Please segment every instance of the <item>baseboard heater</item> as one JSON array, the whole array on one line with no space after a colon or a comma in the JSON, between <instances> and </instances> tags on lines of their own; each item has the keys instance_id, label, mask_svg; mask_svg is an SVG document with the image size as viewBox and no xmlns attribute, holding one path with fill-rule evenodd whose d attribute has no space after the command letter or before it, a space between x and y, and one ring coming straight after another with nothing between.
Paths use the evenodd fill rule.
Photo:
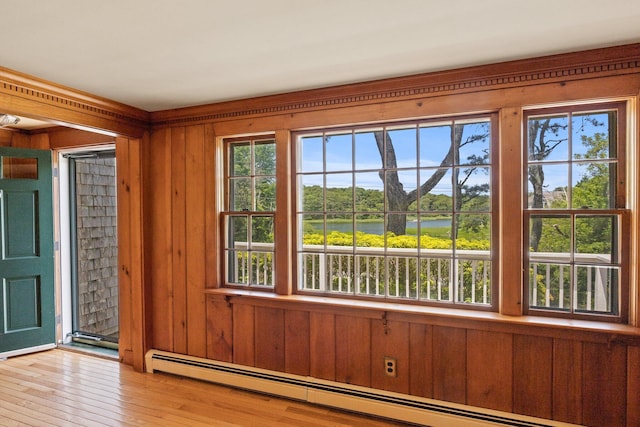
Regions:
<instances>
[{"instance_id":1,"label":"baseboard heater","mask_svg":"<svg viewBox=\"0 0 640 427\"><path fill-rule=\"evenodd\" d=\"M436 427L470 427L493 426L538 427L549 426L571 426L568 424L554 421L423 398L369 388L278 372L156 350L150 350L146 355L146 372L160 371L244 389L375 416L414 424Z\"/></svg>"}]
</instances>

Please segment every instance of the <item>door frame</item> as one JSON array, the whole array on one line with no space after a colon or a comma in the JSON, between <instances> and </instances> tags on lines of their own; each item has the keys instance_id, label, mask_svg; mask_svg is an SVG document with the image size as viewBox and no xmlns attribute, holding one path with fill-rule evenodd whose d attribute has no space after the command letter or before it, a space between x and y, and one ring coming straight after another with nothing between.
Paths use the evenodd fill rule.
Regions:
<instances>
[{"instance_id":1,"label":"door frame","mask_svg":"<svg viewBox=\"0 0 640 427\"><path fill-rule=\"evenodd\" d=\"M58 172L56 181L57 192L54 196L54 226L57 231L59 245L57 265L59 272L56 278L56 287L59 296L58 300L59 304L57 312L60 320L57 337L57 343L62 344L70 344L72 340L73 325L72 276L72 266L73 256L71 252L71 230L70 191L69 159L64 156L76 153L84 153L94 151L115 151L115 142L111 144L104 144L67 149L61 149L53 151L53 156L55 160L55 166Z\"/></svg>"}]
</instances>

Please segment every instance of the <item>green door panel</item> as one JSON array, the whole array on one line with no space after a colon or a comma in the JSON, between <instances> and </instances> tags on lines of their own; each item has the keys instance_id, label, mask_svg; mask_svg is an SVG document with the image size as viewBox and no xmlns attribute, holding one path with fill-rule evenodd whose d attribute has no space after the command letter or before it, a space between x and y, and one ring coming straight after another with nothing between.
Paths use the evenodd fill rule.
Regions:
<instances>
[{"instance_id":1,"label":"green door panel","mask_svg":"<svg viewBox=\"0 0 640 427\"><path fill-rule=\"evenodd\" d=\"M4 308L6 323L3 333L13 333L41 327L40 292L40 282L37 276L32 277L10 278L5 278L3 286L3 294L5 297Z\"/></svg>"},{"instance_id":2,"label":"green door panel","mask_svg":"<svg viewBox=\"0 0 640 427\"><path fill-rule=\"evenodd\" d=\"M3 205L2 210L4 216L2 237L3 255L3 259L9 259L25 257L33 257L38 255L37 228L38 217L37 206L38 193L35 191L3 191L2 198Z\"/></svg>"},{"instance_id":3,"label":"green door panel","mask_svg":"<svg viewBox=\"0 0 640 427\"><path fill-rule=\"evenodd\" d=\"M0 355L55 343L55 316L54 271L52 187L51 153L47 151L6 148L0 148Z\"/></svg>"}]
</instances>

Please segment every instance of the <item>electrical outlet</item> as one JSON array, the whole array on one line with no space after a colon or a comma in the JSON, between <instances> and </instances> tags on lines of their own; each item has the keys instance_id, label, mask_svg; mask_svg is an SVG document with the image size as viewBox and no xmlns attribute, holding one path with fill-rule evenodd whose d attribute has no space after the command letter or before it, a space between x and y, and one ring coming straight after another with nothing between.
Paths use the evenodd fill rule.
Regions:
<instances>
[{"instance_id":1,"label":"electrical outlet","mask_svg":"<svg viewBox=\"0 0 640 427\"><path fill-rule=\"evenodd\" d=\"M384 359L384 363L385 375L391 377L397 377L397 362L396 358L385 356Z\"/></svg>"}]
</instances>

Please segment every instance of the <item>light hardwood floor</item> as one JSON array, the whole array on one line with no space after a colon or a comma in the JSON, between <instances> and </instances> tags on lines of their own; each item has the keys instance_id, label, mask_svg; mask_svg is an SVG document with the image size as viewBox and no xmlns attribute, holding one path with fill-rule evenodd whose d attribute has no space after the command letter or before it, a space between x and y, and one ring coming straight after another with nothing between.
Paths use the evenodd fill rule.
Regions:
<instances>
[{"instance_id":1,"label":"light hardwood floor","mask_svg":"<svg viewBox=\"0 0 640 427\"><path fill-rule=\"evenodd\" d=\"M355 426L369 427L404 425L265 395L229 388L195 380L158 373L148 374L134 372L131 368L114 361L57 349L45 352L12 358L0 362L0 426L126 426L130 425L171 426Z\"/></svg>"}]
</instances>

